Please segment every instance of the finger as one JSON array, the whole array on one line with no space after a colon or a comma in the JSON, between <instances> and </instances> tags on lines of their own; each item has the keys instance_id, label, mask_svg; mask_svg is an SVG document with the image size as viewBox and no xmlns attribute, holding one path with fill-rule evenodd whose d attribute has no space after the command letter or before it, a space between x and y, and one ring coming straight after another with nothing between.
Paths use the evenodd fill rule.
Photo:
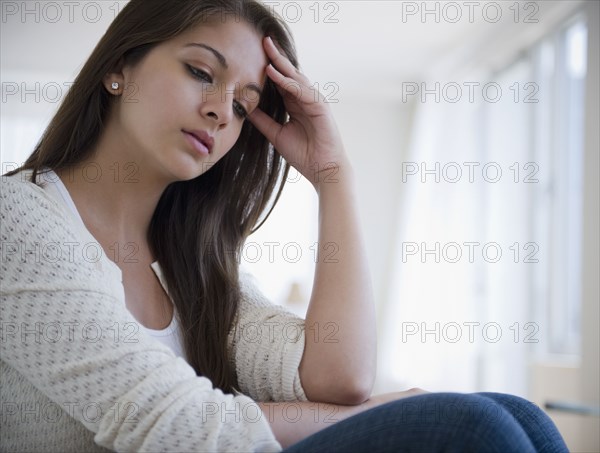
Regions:
<instances>
[{"instance_id":1,"label":"finger","mask_svg":"<svg viewBox=\"0 0 600 453\"><path fill-rule=\"evenodd\" d=\"M270 37L266 37L266 47L267 53L274 65L281 73L290 78L297 77L302 75L298 70L289 60L285 55L285 53L278 48Z\"/></svg>"},{"instance_id":2,"label":"finger","mask_svg":"<svg viewBox=\"0 0 600 453\"><path fill-rule=\"evenodd\" d=\"M274 81L279 92L283 95L282 91L289 94L294 98L306 102L311 102L314 97L311 93L311 89L303 85L297 81L284 75L271 65L267 65L267 75Z\"/></svg>"},{"instance_id":3,"label":"finger","mask_svg":"<svg viewBox=\"0 0 600 453\"><path fill-rule=\"evenodd\" d=\"M277 138L283 126L277 122L259 108L255 108L247 117L247 118L267 139L276 149L277 145Z\"/></svg>"},{"instance_id":4,"label":"finger","mask_svg":"<svg viewBox=\"0 0 600 453\"><path fill-rule=\"evenodd\" d=\"M280 96L284 97L286 93L286 91L280 86L279 85L275 79L276 77L279 81L282 76L280 72L279 74L270 63L266 68L266 73L269 79L270 79L274 82L274 86Z\"/></svg>"}]
</instances>

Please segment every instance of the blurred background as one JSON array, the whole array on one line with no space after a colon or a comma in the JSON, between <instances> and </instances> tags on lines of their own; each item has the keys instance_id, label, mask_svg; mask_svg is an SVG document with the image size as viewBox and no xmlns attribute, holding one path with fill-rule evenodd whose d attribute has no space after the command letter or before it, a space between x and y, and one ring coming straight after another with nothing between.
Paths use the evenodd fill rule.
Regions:
<instances>
[{"instance_id":1,"label":"blurred background","mask_svg":"<svg viewBox=\"0 0 600 453\"><path fill-rule=\"evenodd\" d=\"M599 300L599 61L599 1L500 1L496 2L400 1L263 1L284 19L294 34L302 69L331 105L357 176L359 208L375 293L378 327L378 366L375 393L419 387L432 391L495 391L517 394L542 406L558 425L572 451L600 451ZM126 2L108 1L87 2L2 1L1 46L1 161L3 174L25 160L98 40ZM303 316L310 300L317 246L318 199L312 186L292 169L280 202L263 227L248 239L240 265L256 276L260 289L273 301Z\"/></svg>"}]
</instances>

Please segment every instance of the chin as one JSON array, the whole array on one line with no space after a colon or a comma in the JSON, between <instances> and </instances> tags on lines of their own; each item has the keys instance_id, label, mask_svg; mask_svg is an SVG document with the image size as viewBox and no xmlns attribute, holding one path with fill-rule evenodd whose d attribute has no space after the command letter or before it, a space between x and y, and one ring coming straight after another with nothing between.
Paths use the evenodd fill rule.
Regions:
<instances>
[{"instance_id":1,"label":"chin","mask_svg":"<svg viewBox=\"0 0 600 453\"><path fill-rule=\"evenodd\" d=\"M194 179L204 173L209 167L207 163L195 161L191 163L189 160L183 161L177 162L171 162L166 165L165 169L170 178L173 182L180 181L186 181Z\"/></svg>"},{"instance_id":2,"label":"chin","mask_svg":"<svg viewBox=\"0 0 600 453\"><path fill-rule=\"evenodd\" d=\"M179 171L180 172L175 173L176 180L179 181L188 181L196 178L202 175L205 171L200 168L202 167L198 168L188 167L187 169Z\"/></svg>"}]
</instances>

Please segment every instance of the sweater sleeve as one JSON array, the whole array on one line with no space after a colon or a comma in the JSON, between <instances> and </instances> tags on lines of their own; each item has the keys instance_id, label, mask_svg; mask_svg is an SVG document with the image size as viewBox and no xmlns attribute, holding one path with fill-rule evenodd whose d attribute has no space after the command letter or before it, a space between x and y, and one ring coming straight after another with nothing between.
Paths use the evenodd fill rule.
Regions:
<instances>
[{"instance_id":1,"label":"sweater sleeve","mask_svg":"<svg viewBox=\"0 0 600 453\"><path fill-rule=\"evenodd\" d=\"M304 401L308 400L302 387L299 374L299 365L303 355L305 342L305 325L304 320L288 311L284 307L271 303L260 291L252 274L241 271L240 278L242 298L238 312L238 319L229 337L230 344L240 389L256 401Z\"/></svg>"},{"instance_id":2,"label":"sweater sleeve","mask_svg":"<svg viewBox=\"0 0 600 453\"><path fill-rule=\"evenodd\" d=\"M1 242L0 311L2 329L1 360L27 378L31 384L95 434L94 439L99 446L118 451L280 451L281 447L257 404L247 396L225 394L214 387L209 379L197 375L191 367L163 344L137 330L137 324L125 305L123 287L105 270L108 259L104 257L105 271L93 250L101 250L99 244L84 240L64 210L37 185L16 178L1 176L0 238Z\"/></svg>"}]
</instances>

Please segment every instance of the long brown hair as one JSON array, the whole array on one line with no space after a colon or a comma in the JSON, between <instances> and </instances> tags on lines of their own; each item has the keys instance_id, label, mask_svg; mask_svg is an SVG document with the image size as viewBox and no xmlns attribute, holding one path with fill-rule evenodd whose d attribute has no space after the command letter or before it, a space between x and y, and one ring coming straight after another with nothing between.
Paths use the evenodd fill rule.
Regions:
<instances>
[{"instance_id":1,"label":"long brown hair","mask_svg":"<svg viewBox=\"0 0 600 453\"><path fill-rule=\"evenodd\" d=\"M266 139L250 122L246 121L233 148L206 172L193 180L170 183L162 195L151 220L147 238L154 256L160 264L180 323L185 351L189 362L199 375L205 376L226 393L239 391L235 369L227 347L227 336L234 326L240 300L239 265L241 250L247 237L259 228L270 215L282 192L290 167ZM111 71L122 57L125 64L134 66L154 47L206 21L222 20L227 17L248 22L263 36L272 36L293 64L298 67L293 40L285 22L254 0L131 0L114 20L81 70L33 152L22 166L6 175L32 168L32 183L45 166L55 170L69 168L89 157L102 134L111 103L111 96L104 88L102 81L104 75ZM284 122L287 117L283 101L272 82L268 79L264 87L259 107L277 121ZM275 199L261 223L253 229L275 192Z\"/></svg>"}]
</instances>

